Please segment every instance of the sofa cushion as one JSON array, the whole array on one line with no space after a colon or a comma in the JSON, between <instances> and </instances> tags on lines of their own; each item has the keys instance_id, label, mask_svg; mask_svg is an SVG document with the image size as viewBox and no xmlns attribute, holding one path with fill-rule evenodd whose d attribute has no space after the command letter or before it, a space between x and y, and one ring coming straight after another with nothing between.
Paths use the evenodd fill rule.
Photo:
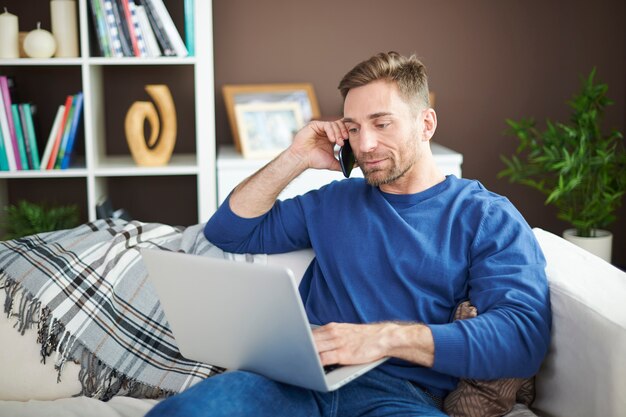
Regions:
<instances>
[{"instance_id":1,"label":"sofa cushion","mask_svg":"<svg viewBox=\"0 0 626 417\"><path fill-rule=\"evenodd\" d=\"M523 398L522 402L526 405L530 404L534 397L534 382L532 378L502 378L504 379L492 380L461 379L456 389L451 392L444 400L443 411L451 417L498 417L511 411L519 397ZM478 310L468 301L464 301L457 308L454 315L454 320L462 320L475 318ZM518 392L524 394L519 396Z\"/></svg>"},{"instance_id":2,"label":"sofa cushion","mask_svg":"<svg viewBox=\"0 0 626 417\"><path fill-rule=\"evenodd\" d=\"M536 379L537 397L533 407L542 415L551 416L585 417L594 416L612 417L623 416L626 409L626 396L623 391L626 386L626 274L603 260L555 235L540 229L533 229L547 260L547 273L551 294L552 316L552 340L548 355Z\"/></svg>"},{"instance_id":3,"label":"sofa cushion","mask_svg":"<svg viewBox=\"0 0 626 417\"><path fill-rule=\"evenodd\" d=\"M80 366L72 362L67 362L64 366L61 378L57 382L58 372L55 368L54 357L48 358L47 363L42 363L40 350L41 346L37 341L37 329L27 329L22 336L14 326L17 320L9 317L5 314L0 314L0 339L2 343L2 354L0 354L0 400L14 400L19 401L32 400L49 400L70 397L81 392L81 385L78 378ZM0 306L4 305L6 297L4 289L0 291ZM18 304L20 300L15 300Z\"/></svg>"}]
</instances>

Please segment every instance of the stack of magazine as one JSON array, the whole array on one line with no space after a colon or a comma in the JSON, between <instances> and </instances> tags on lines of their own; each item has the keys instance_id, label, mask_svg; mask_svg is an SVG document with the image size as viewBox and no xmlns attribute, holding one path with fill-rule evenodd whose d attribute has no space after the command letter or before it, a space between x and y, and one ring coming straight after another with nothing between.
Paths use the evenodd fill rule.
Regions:
<instances>
[{"instance_id":1,"label":"stack of magazine","mask_svg":"<svg viewBox=\"0 0 626 417\"><path fill-rule=\"evenodd\" d=\"M171 56L185 57L189 55L189 49L183 40L162 0L89 0L97 40L101 55L105 57L148 57ZM192 25L193 19L192 12L188 5L192 3L185 0L185 25ZM187 27L184 32L188 32Z\"/></svg>"}]
</instances>

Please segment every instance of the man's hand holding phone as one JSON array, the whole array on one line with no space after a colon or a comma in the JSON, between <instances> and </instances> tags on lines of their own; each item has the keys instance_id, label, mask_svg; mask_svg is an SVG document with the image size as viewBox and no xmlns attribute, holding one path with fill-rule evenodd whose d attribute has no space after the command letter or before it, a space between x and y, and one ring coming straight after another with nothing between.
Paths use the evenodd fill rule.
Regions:
<instances>
[{"instance_id":1,"label":"man's hand holding phone","mask_svg":"<svg viewBox=\"0 0 626 417\"><path fill-rule=\"evenodd\" d=\"M348 131L341 119L334 121L312 121L300 130L296 135L289 151L293 156L306 163L307 168L336 170L337 171L343 171L341 164L335 156L335 145L341 146L343 150L347 141Z\"/></svg>"}]
</instances>

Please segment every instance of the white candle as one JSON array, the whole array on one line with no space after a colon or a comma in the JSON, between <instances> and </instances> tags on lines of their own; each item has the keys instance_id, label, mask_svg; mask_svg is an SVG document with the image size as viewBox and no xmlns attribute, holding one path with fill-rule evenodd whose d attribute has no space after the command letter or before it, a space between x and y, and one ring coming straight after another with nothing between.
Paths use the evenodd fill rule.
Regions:
<instances>
[{"instance_id":1,"label":"white candle","mask_svg":"<svg viewBox=\"0 0 626 417\"><path fill-rule=\"evenodd\" d=\"M79 57L78 46L78 32L77 25L76 4L74 0L54 0L50 2L51 14L51 22L52 32L55 38L57 46L55 57Z\"/></svg>"},{"instance_id":2,"label":"white candle","mask_svg":"<svg viewBox=\"0 0 626 417\"><path fill-rule=\"evenodd\" d=\"M37 29L30 32L28 34L25 38L23 47L27 55L32 58L49 58L53 56L56 48L56 42L52 34L49 32L40 28L40 24L38 21Z\"/></svg>"},{"instance_id":3,"label":"white candle","mask_svg":"<svg viewBox=\"0 0 626 417\"><path fill-rule=\"evenodd\" d=\"M19 58L19 35L18 20L17 16L9 13L5 6L4 13L0 14L0 58Z\"/></svg>"}]
</instances>

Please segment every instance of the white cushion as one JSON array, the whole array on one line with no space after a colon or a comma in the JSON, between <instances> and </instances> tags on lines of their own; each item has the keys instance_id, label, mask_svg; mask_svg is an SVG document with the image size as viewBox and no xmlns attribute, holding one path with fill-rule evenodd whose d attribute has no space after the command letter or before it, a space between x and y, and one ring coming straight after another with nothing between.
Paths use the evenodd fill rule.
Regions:
<instances>
[{"instance_id":1,"label":"white cushion","mask_svg":"<svg viewBox=\"0 0 626 417\"><path fill-rule=\"evenodd\" d=\"M623 416L626 409L626 396L623 391L626 386L626 274L603 260L555 235L539 229L533 229L547 260L547 273L551 294L552 318L552 340L549 353L537 377L537 398L533 406L539 414L551 416L586 417L593 416L614 417Z\"/></svg>"},{"instance_id":2,"label":"white cushion","mask_svg":"<svg viewBox=\"0 0 626 417\"><path fill-rule=\"evenodd\" d=\"M280 265L289 268L293 273L297 283L299 283L315 255L313 249L306 249L282 254L273 254L267 256L267 265Z\"/></svg>"},{"instance_id":3,"label":"white cushion","mask_svg":"<svg viewBox=\"0 0 626 417\"><path fill-rule=\"evenodd\" d=\"M143 399L138 399L126 397L115 397L106 402L95 399L82 396L82 397L60 399L52 401L43 401L33 400L24 402L14 401L0 401L0 416L15 417L142 417L159 401L155 400Z\"/></svg>"},{"instance_id":4,"label":"white cushion","mask_svg":"<svg viewBox=\"0 0 626 417\"><path fill-rule=\"evenodd\" d=\"M37 342L37 331L36 326L26 330L25 334L21 335L14 326L17 318L8 318L3 312L0 316L0 340L2 344L0 358L0 400L17 400L21 401L31 399L46 400L70 397L77 394L82 390L78 377L79 365L69 362L65 364L61 376L61 382L57 383L57 372L54 368L55 353L47 359L45 366L41 361L40 349L41 345ZM4 306L6 295L4 290L0 290L0 306Z\"/></svg>"}]
</instances>

